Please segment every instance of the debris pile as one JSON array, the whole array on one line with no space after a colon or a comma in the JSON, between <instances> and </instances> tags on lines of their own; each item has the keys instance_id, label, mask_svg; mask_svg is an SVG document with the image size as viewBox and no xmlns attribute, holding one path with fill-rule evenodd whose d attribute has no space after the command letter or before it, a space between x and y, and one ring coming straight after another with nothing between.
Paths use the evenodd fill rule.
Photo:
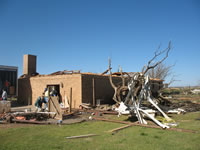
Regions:
<instances>
[{"instance_id":1,"label":"debris pile","mask_svg":"<svg viewBox=\"0 0 200 150\"><path fill-rule=\"evenodd\" d=\"M154 97L153 97L151 89L151 82L150 78L147 73L149 70L154 68L164 61L168 56L169 50L170 52L171 46L169 42L168 48L163 51L157 52L156 52L154 57L149 61L147 66L143 68L142 72L135 73L131 78L128 74L129 73L122 72L122 69L120 69L122 81L122 85L120 86L115 86L113 82L112 81L111 62L109 59L109 68L108 70L110 74L110 82L115 91L113 98L119 105L119 107L115 109L119 113L119 117L122 114L131 114L132 116L136 116L140 124L147 124L145 117L152 120L153 121L158 125L163 128L169 128L169 125L173 122L174 124L174 120L171 119L158 105L158 100ZM164 118L167 122L164 123L155 118L155 113L159 112ZM165 53L165 57L161 60L154 64L151 63L159 56L164 53ZM157 110L152 110L152 106L156 109ZM123 76L126 75L128 75L128 77Z\"/></svg>"}]
</instances>

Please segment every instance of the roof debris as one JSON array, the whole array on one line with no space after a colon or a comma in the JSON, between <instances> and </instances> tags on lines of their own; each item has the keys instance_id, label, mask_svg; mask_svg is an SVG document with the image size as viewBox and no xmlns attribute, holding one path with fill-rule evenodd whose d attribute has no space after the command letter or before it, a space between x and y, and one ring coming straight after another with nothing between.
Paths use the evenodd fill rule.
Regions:
<instances>
[{"instance_id":1,"label":"roof debris","mask_svg":"<svg viewBox=\"0 0 200 150\"><path fill-rule=\"evenodd\" d=\"M57 75L70 74L77 74L81 73L80 70L73 70L67 71L69 70L65 70L63 71L59 71L49 74L50 75Z\"/></svg>"}]
</instances>

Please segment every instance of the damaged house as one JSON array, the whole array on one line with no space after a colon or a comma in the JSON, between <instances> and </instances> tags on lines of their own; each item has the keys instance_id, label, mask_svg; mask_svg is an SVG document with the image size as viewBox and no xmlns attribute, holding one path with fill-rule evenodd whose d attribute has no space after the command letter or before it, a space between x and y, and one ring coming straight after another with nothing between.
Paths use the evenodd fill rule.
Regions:
<instances>
[{"instance_id":1,"label":"damaged house","mask_svg":"<svg viewBox=\"0 0 200 150\"><path fill-rule=\"evenodd\" d=\"M52 89L56 89L60 98L60 102L62 102L66 99L70 100L70 90L72 87L72 108L79 108L80 104L85 103L89 103L95 105L97 102L109 104L114 102L112 99L114 91L110 84L109 79L107 75L103 75L90 73L80 73L80 71L66 71L58 72L48 75L41 75L36 72L36 61L37 57L33 55L24 55L23 64L23 75L19 78L18 83L19 87L18 98L19 103L26 105L33 105L39 96L44 92L45 88ZM114 77L113 80L116 84L121 81L120 77Z\"/></svg>"}]
</instances>

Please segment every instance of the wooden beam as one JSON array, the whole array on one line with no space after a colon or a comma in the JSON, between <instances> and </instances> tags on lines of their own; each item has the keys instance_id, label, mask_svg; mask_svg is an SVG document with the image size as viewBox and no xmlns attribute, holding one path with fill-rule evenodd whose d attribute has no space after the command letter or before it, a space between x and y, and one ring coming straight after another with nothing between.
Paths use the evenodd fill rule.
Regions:
<instances>
[{"instance_id":1,"label":"wooden beam","mask_svg":"<svg viewBox=\"0 0 200 150\"><path fill-rule=\"evenodd\" d=\"M176 128L172 128L164 129L158 126L152 125L148 125L135 123L131 123L126 121L110 120L111 119L100 118L94 117L93 119L95 120L104 121L116 123L127 124L127 125L138 126L150 128L154 128L159 129L167 130L180 132L193 133L197 133L197 131L188 129Z\"/></svg>"},{"instance_id":2,"label":"wooden beam","mask_svg":"<svg viewBox=\"0 0 200 150\"><path fill-rule=\"evenodd\" d=\"M110 130L107 132L112 132L110 133L114 132L117 132L118 131L129 127L133 125L126 125L124 126Z\"/></svg>"},{"instance_id":3,"label":"wooden beam","mask_svg":"<svg viewBox=\"0 0 200 150\"><path fill-rule=\"evenodd\" d=\"M127 124L132 124L130 122L117 120L106 119L104 118L93 117L94 120L104 121L116 123Z\"/></svg>"},{"instance_id":4,"label":"wooden beam","mask_svg":"<svg viewBox=\"0 0 200 150\"><path fill-rule=\"evenodd\" d=\"M108 68L107 70L102 73L101 75L102 75L106 74L109 70ZM112 68L111 67L111 69L112 69Z\"/></svg>"},{"instance_id":5,"label":"wooden beam","mask_svg":"<svg viewBox=\"0 0 200 150\"><path fill-rule=\"evenodd\" d=\"M56 112L55 118L61 120L62 120L63 111L62 110L58 101L58 97L53 96L55 97L50 96L49 101L50 102L48 102L50 107L48 108L50 108L49 111L52 112Z\"/></svg>"},{"instance_id":6,"label":"wooden beam","mask_svg":"<svg viewBox=\"0 0 200 150\"><path fill-rule=\"evenodd\" d=\"M56 105L52 99L52 96L51 98L50 96L49 101L51 101L56 110L58 115L60 114L60 113Z\"/></svg>"},{"instance_id":7,"label":"wooden beam","mask_svg":"<svg viewBox=\"0 0 200 150\"><path fill-rule=\"evenodd\" d=\"M110 111L98 110L89 110L91 109L85 110L80 109L77 111L84 112L94 112L94 113L98 112L104 114L118 115L118 112L114 111ZM89 106L88 108L90 108Z\"/></svg>"},{"instance_id":8,"label":"wooden beam","mask_svg":"<svg viewBox=\"0 0 200 150\"><path fill-rule=\"evenodd\" d=\"M92 83L93 87L92 85L93 89L93 107L95 107L96 106L95 101L95 80L93 76Z\"/></svg>"},{"instance_id":9,"label":"wooden beam","mask_svg":"<svg viewBox=\"0 0 200 150\"><path fill-rule=\"evenodd\" d=\"M69 113L71 113L72 107L72 86L70 89L70 102Z\"/></svg>"},{"instance_id":10,"label":"wooden beam","mask_svg":"<svg viewBox=\"0 0 200 150\"><path fill-rule=\"evenodd\" d=\"M81 138L85 138L93 136L97 136L97 134L88 134L86 135L81 135L77 136L65 137L68 139L72 139Z\"/></svg>"}]
</instances>

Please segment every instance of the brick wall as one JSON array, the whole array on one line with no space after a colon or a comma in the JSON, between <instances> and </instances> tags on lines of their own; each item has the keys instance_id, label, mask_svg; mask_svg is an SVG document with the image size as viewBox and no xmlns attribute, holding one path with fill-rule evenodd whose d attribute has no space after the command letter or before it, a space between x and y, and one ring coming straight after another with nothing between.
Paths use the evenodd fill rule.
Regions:
<instances>
[{"instance_id":1,"label":"brick wall","mask_svg":"<svg viewBox=\"0 0 200 150\"><path fill-rule=\"evenodd\" d=\"M82 74L82 102L85 103L93 103L93 77L95 81L95 99L102 99L103 101L103 103L113 103L114 101L112 99L114 93L114 89L111 86L108 76L93 75L87 74ZM117 77L113 77L113 82L115 83L119 83L121 80L121 78Z\"/></svg>"},{"instance_id":2,"label":"brick wall","mask_svg":"<svg viewBox=\"0 0 200 150\"><path fill-rule=\"evenodd\" d=\"M20 79L19 80L19 96L18 98L20 103L28 104L28 100L31 96L32 104L33 106L39 95L40 96L44 91L44 90L47 86L48 85L60 85L60 94L62 99L64 99L65 95L66 95L69 101L70 95L70 89L72 86L72 107L78 108L81 103L81 75L79 74L73 74L71 75L65 75L45 76L37 76L28 78Z\"/></svg>"},{"instance_id":3,"label":"brick wall","mask_svg":"<svg viewBox=\"0 0 200 150\"><path fill-rule=\"evenodd\" d=\"M38 97L39 96L43 93L45 88L49 85L60 85L60 94L62 99L64 99L66 94L69 101L70 97L70 89L72 86L72 108L79 108L79 106L82 102L85 103L91 103L92 105L93 97L93 83L92 81L94 77L95 83L95 99L104 99L103 103L113 103L112 96L113 98L114 91L110 84L108 76L93 75L87 74L73 74L69 75L61 75L43 76L39 76L23 78L18 80L19 84L19 94L18 101L23 104L30 104L34 105L34 104ZM118 83L122 81L120 77L114 77L113 80L114 83Z\"/></svg>"}]
</instances>

